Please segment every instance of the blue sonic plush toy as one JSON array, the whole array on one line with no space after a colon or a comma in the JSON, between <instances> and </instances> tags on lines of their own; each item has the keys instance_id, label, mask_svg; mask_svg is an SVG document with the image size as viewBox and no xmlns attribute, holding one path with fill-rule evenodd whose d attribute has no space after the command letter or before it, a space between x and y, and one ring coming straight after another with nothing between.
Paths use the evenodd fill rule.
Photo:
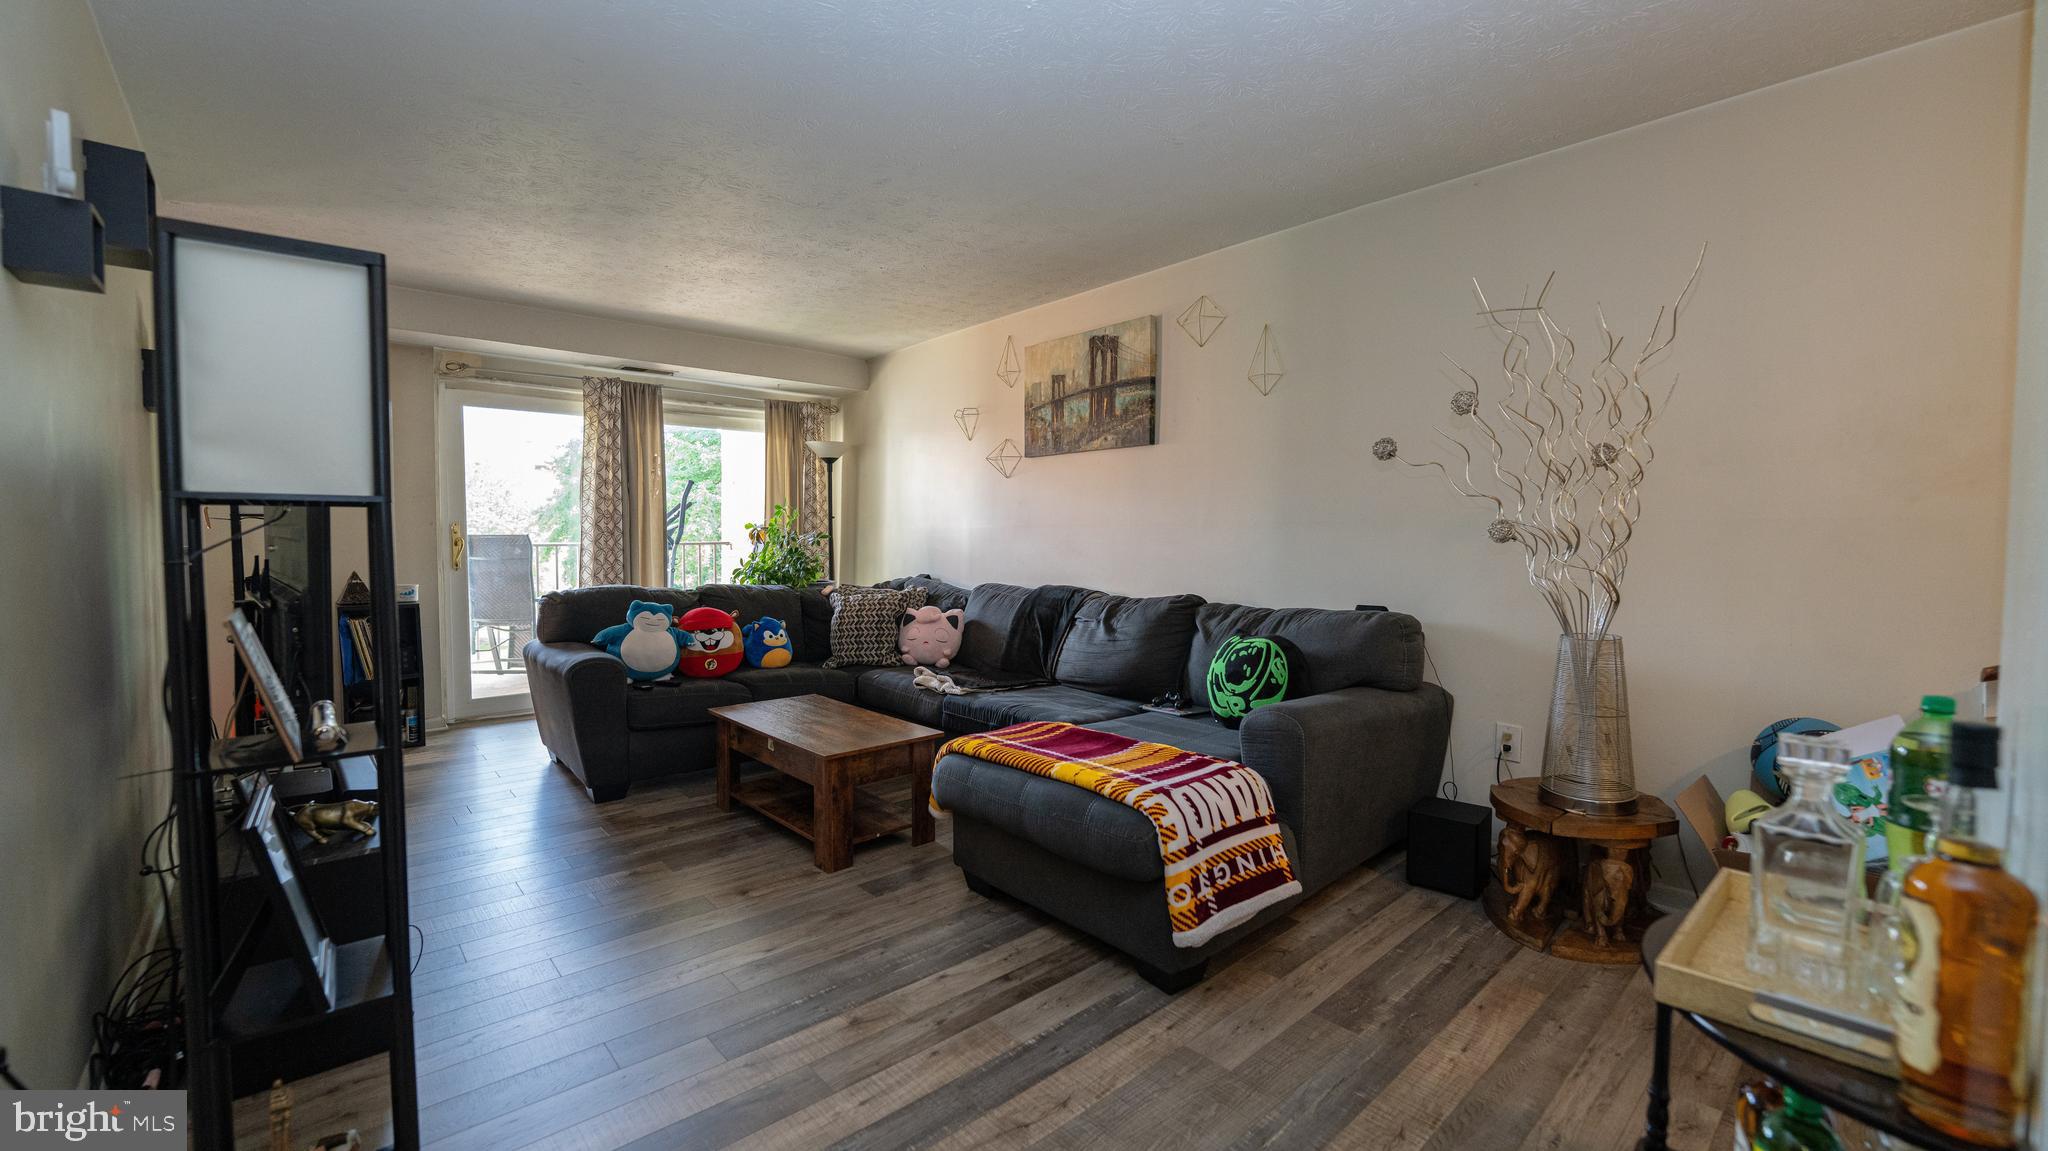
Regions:
<instances>
[{"instance_id":1,"label":"blue sonic plush toy","mask_svg":"<svg viewBox=\"0 0 2048 1151\"><path fill-rule=\"evenodd\" d=\"M741 629L746 662L753 667L777 668L789 665L793 659L793 646L783 621L773 617L762 617Z\"/></svg>"},{"instance_id":2,"label":"blue sonic plush toy","mask_svg":"<svg viewBox=\"0 0 2048 1151\"><path fill-rule=\"evenodd\" d=\"M624 662L629 679L636 681L651 681L665 678L674 672L688 637L674 627L674 608L670 605L638 600L631 602L627 614L627 622L604 629L590 641Z\"/></svg>"}]
</instances>

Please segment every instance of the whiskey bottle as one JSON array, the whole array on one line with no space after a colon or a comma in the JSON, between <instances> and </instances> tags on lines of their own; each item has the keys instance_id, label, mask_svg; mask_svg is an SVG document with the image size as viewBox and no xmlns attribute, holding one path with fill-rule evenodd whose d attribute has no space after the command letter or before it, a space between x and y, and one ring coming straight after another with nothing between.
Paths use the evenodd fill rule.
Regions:
<instances>
[{"instance_id":1,"label":"whiskey bottle","mask_svg":"<svg viewBox=\"0 0 2048 1151\"><path fill-rule=\"evenodd\" d=\"M1956 723L1953 730L1952 755L1933 855L1908 872L1899 904L1903 968L1894 1009L1902 1104L1922 1122L1954 1137L1995 1147L2011 1147L2016 1119L2025 1107L2029 1071L2024 1060L2028 955L2038 910L2032 891L2003 869L2003 835L1979 824L1979 793L1997 788L1998 728L1986 724Z\"/></svg>"},{"instance_id":2,"label":"whiskey bottle","mask_svg":"<svg viewBox=\"0 0 2048 1151\"><path fill-rule=\"evenodd\" d=\"M1783 1103L1782 1087L1768 1075L1740 1085L1736 1099L1733 1147L1734 1151L1752 1151L1764 1116Z\"/></svg>"}]
</instances>

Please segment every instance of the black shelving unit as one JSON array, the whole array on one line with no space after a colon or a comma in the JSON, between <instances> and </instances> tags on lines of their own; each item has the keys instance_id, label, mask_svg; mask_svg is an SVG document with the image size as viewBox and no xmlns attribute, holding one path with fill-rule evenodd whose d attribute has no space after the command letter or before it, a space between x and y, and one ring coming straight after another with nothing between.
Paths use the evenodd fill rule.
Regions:
<instances>
[{"instance_id":1,"label":"black shelving unit","mask_svg":"<svg viewBox=\"0 0 2048 1151\"><path fill-rule=\"evenodd\" d=\"M425 688L420 608L418 602L400 602L396 604L398 615L398 677L402 746L406 748L424 747ZM338 705L342 718L348 722L374 721L378 715L378 684L375 676L350 682L345 668ZM370 613L369 605L337 604L337 642L345 645L352 642L342 631L351 619L366 618ZM380 676L386 673L382 664L373 668Z\"/></svg>"},{"instance_id":2,"label":"black shelving unit","mask_svg":"<svg viewBox=\"0 0 2048 1151\"><path fill-rule=\"evenodd\" d=\"M160 218L154 232L160 465L169 652L167 694L177 803L190 1141L198 1148L233 1146L232 1100L277 1078L292 1080L382 1051L388 1058L392 1132L400 1150L419 1147L411 993L400 677L383 676L371 684L374 719L352 727L346 747L291 764L274 734L246 732L216 741L211 724L229 702L211 699L208 662L224 642L223 619L208 617L205 574L210 550L202 539L207 508L268 512L303 507L323 526L335 506L365 510L374 658L378 666L400 666L399 610L394 598L384 266L382 255ZM176 273L183 240L361 268L368 291L370 442L342 442L310 421L305 430L307 452L364 452L372 478L369 494L197 490L185 482ZM304 769L326 771L328 787L376 797L380 807L375 840L318 851L294 849L300 871L336 946L334 1006L310 1006L288 961L267 961L260 945L246 951L235 943L248 927L248 880L222 861L223 830L235 816L220 804L224 779L287 769L277 780L302 779ZM324 685L333 623L324 594L316 602L319 663L304 678ZM349 867L375 875L375 884L344 880ZM309 564L324 572L330 557L316 544Z\"/></svg>"},{"instance_id":3,"label":"black shelving unit","mask_svg":"<svg viewBox=\"0 0 2048 1151\"><path fill-rule=\"evenodd\" d=\"M1670 1095L1669 1084L1671 1034L1674 1017L1686 1019L1704 1035L1748 1065L1876 1131L1901 1139L1924 1151L1982 1151L1981 1145L1951 1137L1920 1122L1899 1101L1897 1080L1692 1012L1659 1003L1656 1007L1656 1025L1644 1136L1636 1143L1637 1151L1667 1151ZM1667 916L1646 930L1642 944L1642 964L1654 983L1657 958L1675 933L1683 916ZM2024 1139L2013 1151L2025 1151L2034 1144Z\"/></svg>"}]
</instances>

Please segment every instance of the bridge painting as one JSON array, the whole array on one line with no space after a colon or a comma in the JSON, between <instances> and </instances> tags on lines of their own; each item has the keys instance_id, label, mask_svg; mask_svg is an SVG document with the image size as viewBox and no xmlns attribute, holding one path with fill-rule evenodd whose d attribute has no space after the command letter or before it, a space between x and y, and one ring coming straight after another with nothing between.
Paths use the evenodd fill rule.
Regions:
<instances>
[{"instance_id":1,"label":"bridge painting","mask_svg":"<svg viewBox=\"0 0 2048 1151\"><path fill-rule=\"evenodd\" d=\"M1157 367L1159 318L1156 314L1029 346L1024 355L1025 405L1025 456L1030 457L1154 444L1157 440Z\"/></svg>"}]
</instances>

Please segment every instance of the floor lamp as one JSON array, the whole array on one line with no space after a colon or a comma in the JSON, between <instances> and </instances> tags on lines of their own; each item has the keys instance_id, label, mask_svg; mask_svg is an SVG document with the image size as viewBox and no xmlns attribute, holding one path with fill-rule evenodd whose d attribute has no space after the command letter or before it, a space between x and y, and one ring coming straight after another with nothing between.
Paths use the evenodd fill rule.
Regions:
<instances>
[{"instance_id":1,"label":"floor lamp","mask_svg":"<svg viewBox=\"0 0 2048 1151\"><path fill-rule=\"evenodd\" d=\"M836 583L836 561L837 539L834 504L834 471L836 464L846 453L849 444L843 441L807 441L806 446L810 452L824 462L827 472L827 501L828 523L827 529L828 565L828 579Z\"/></svg>"}]
</instances>

